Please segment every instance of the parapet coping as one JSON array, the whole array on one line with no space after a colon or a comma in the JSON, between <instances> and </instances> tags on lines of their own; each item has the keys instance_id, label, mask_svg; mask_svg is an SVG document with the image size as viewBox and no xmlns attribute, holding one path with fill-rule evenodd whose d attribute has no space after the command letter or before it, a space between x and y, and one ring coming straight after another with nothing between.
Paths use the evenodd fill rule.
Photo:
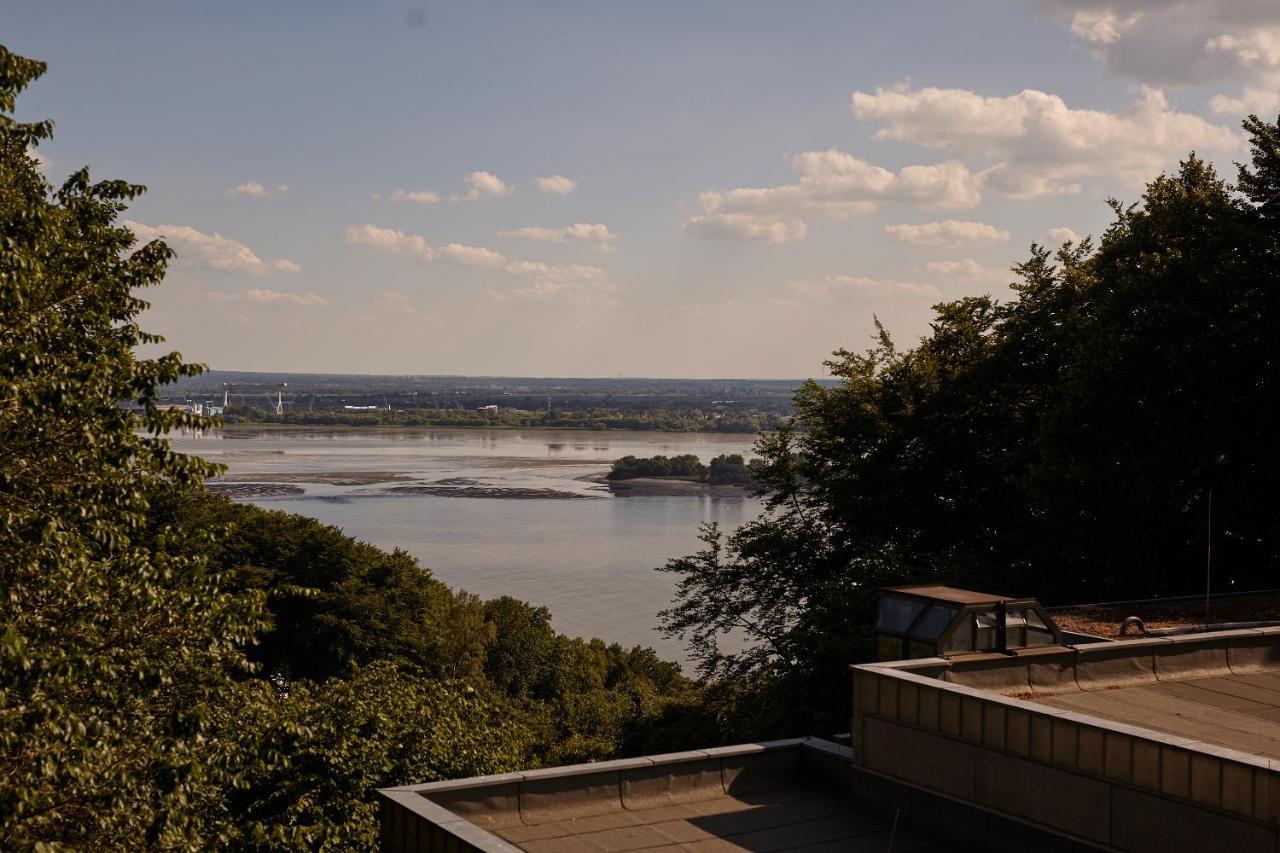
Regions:
<instances>
[{"instance_id":1,"label":"parapet coping","mask_svg":"<svg viewBox=\"0 0 1280 853\"><path fill-rule=\"evenodd\" d=\"M1003 660L1015 661L1056 652L1088 657L1105 654L1127 656L1124 650L1173 645L1193 645L1218 641L1280 635L1280 627L1241 629L1169 637L1145 638L1113 643L1076 646L1058 646L1035 650L1035 655L1019 654L1013 657L996 653L985 655L968 655L952 659L938 657L888 662L849 665L850 671L876 674L1009 708L1032 712L1183 749L1194 751L1264 770L1280 771L1279 760L1208 742L1079 712L1041 704L1031 699L1015 699L994 691L973 687L919 674L913 670L950 670L954 665Z\"/></svg>"},{"instance_id":2,"label":"parapet coping","mask_svg":"<svg viewBox=\"0 0 1280 853\"><path fill-rule=\"evenodd\" d=\"M814 737L802 737L670 753L633 758L586 763L377 789L378 794L421 818L474 849L486 853L521 853L520 848L430 800L430 795L497 786L569 778L630 770L636 770L789 750L809 749L846 761L852 761L852 748Z\"/></svg>"}]
</instances>

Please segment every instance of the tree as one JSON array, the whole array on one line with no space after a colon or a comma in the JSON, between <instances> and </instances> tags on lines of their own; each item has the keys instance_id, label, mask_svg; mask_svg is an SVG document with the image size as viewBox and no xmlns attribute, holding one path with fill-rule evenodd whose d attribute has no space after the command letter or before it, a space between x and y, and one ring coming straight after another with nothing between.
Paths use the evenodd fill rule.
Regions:
<instances>
[{"instance_id":1,"label":"tree","mask_svg":"<svg viewBox=\"0 0 1280 853\"><path fill-rule=\"evenodd\" d=\"M144 188L119 181L92 182L85 168L75 172L54 193L29 150L51 134L50 123L25 124L13 118L16 95L46 68L0 47L0 625L0 848L196 846L237 761L225 745L209 737L212 711L231 690L231 673L245 666L241 650L261 623L261 595L229 595L198 553L213 541L209 531L165 527L142 537L152 501L196 485L214 466L173 453L161 435L175 426L205 427L209 422L155 407L158 386L200 372L175 353L148 360L135 357L134 348L161 340L140 330L135 318L147 305L131 291L160 283L171 252L161 241L137 247L132 234L115 223L123 208ZM117 405L123 399L141 406L139 418Z\"/></svg>"},{"instance_id":2,"label":"tree","mask_svg":"<svg viewBox=\"0 0 1280 853\"><path fill-rule=\"evenodd\" d=\"M1272 485L1280 474L1280 424L1270 414L1280 383L1273 341L1280 339L1280 266L1276 262L1279 128L1251 118L1244 124L1253 144L1252 166L1241 166L1241 194L1233 192L1195 155L1148 185L1140 206L1111 203L1115 219L1100 239L1051 251L1033 244L1028 260L1014 267L1013 298L1003 303L985 295L937 305L930 333L913 349L899 349L883 327L868 352L837 351L827 366L839 385L805 384L795 397L799 432L782 431L761 441L755 478L767 496L764 516L727 536L713 526L703 531L704 550L663 567L681 576L676 604L664 614L668 631L689 641L705 676L735 684L751 698L743 719L761 735L840 729L848 703L847 663L868 658L875 591L884 584L940 581L1064 603L1202 591L1208 499L1213 494L1216 587L1270 587L1280 560L1280 508ZM746 650L722 654L719 641L729 631L748 639Z\"/></svg>"}]
</instances>

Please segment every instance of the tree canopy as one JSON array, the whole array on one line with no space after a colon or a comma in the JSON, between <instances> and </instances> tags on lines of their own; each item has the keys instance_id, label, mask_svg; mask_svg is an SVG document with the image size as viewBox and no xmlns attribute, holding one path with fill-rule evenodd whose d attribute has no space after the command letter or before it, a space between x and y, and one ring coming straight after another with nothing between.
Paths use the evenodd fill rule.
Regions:
<instances>
[{"instance_id":1,"label":"tree canopy","mask_svg":"<svg viewBox=\"0 0 1280 853\"><path fill-rule=\"evenodd\" d=\"M1280 339L1280 265L1276 264L1280 199L1280 128L1252 117L1244 123L1253 151L1233 190L1195 155L1150 183L1138 204L1111 203L1114 219L1100 238L1052 250L1036 245L1013 271L1012 298L971 297L937 305L929 334L911 349L901 349L883 328L867 352L838 351L827 365L839 386L804 385L796 397L798 431L783 430L760 441L758 479L768 496L765 515L731 534L705 529L706 550L665 566L681 577L679 600L665 615L667 629L693 643L705 676L740 679L772 692L772 713L761 717L768 732L844 726L847 663L867 658L873 595L883 584L943 581L995 592L1034 595L1051 604L1203 592L1212 494L1213 585L1217 591L1274 586L1280 513L1273 485L1280 473L1280 425L1271 412L1280 387L1275 342ZM728 631L748 638L746 651L722 655L718 641Z\"/></svg>"}]
</instances>

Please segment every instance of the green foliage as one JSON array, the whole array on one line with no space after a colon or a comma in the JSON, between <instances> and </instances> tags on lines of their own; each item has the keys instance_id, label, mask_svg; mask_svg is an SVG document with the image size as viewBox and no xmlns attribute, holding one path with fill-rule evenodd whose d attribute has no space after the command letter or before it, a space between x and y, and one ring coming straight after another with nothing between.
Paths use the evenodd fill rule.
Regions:
<instances>
[{"instance_id":1,"label":"green foliage","mask_svg":"<svg viewBox=\"0 0 1280 853\"><path fill-rule=\"evenodd\" d=\"M630 455L620 458L614 462L607 478L611 480L619 480L646 477L668 477L701 480L705 478L706 469L696 454L686 454L673 457L661 455L645 458L640 458Z\"/></svg>"},{"instance_id":2,"label":"green foliage","mask_svg":"<svg viewBox=\"0 0 1280 853\"><path fill-rule=\"evenodd\" d=\"M383 662L354 671L349 678L298 684L281 696L260 680L243 685L240 707L248 709L225 720L227 727L241 732L243 752L261 757L249 767L227 805L224 844L233 848L259 850L368 850L377 847L377 804L371 792L378 787L510 771L529 766L532 734L504 704L492 702L465 683L433 679L428 673Z\"/></svg>"},{"instance_id":3,"label":"green foliage","mask_svg":"<svg viewBox=\"0 0 1280 853\"><path fill-rule=\"evenodd\" d=\"M749 486L753 484L752 471L755 461L749 467L741 454L720 455L712 459L709 465L703 465L698 457L692 453L674 457L660 455L644 458L640 458L630 455L615 460L606 478L615 481L640 478L670 478L690 480L718 485L725 484Z\"/></svg>"},{"instance_id":4,"label":"green foliage","mask_svg":"<svg viewBox=\"0 0 1280 853\"><path fill-rule=\"evenodd\" d=\"M143 188L118 181L91 182L87 170L77 171L54 193L27 150L50 135L50 124L21 124L11 117L16 94L45 69L0 47L0 624L0 846L6 849L73 847L193 847L206 834L208 815L239 760L227 746L213 737L213 711L229 693L230 674L245 669L241 650L261 623L261 595L227 593L199 553L213 542L208 531L164 525L144 536L151 502L196 485L214 466L172 453L160 435L174 426L207 427L207 421L154 409L158 386L198 372L175 353L148 361L134 357L135 346L160 340L141 331L134 320L147 305L131 292L160 282L171 251L159 241L137 248L131 233L115 224L121 211ZM135 400L145 406L142 436L118 400Z\"/></svg>"},{"instance_id":5,"label":"green foliage","mask_svg":"<svg viewBox=\"0 0 1280 853\"><path fill-rule=\"evenodd\" d=\"M455 657L467 652L456 647L447 649L442 627L460 606L453 593L403 551L386 552L346 536L336 528L305 517L264 510L201 491L153 510L154 522L192 529L223 529L226 533L208 555L210 565L225 573L232 587L266 593L272 624L248 654L264 667L264 674L275 678L320 680L346 674L351 666L383 660L411 663L438 674L457 674Z\"/></svg>"},{"instance_id":6,"label":"green foliage","mask_svg":"<svg viewBox=\"0 0 1280 853\"><path fill-rule=\"evenodd\" d=\"M842 730L848 701L847 662L867 659L874 592L888 583L942 581L1062 603L1176 594L1203 590L1208 500L1213 491L1215 588L1271 587L1280 559L1280 519L1273 485L1280 473L1280 425L1271 414L1280 376L1273 343L1280 338L1280 272L1275 211L1280 210L1280 128L1252 118L1244 124L1253 144L1251 165L1241 168L1237 195L1194 155L1148 186L1140 206L1113 205L1114 221L1100 239L1051 251L1033 244L1028 260L1015 267L1014 298L1003 304L986 295L938 305L930 333L913 349L901 350L884 331L865 354L840 350L828 364L837 387L807 383L795 398L800 431L783 430L760 441L757 479L766 491L767 513L729 535L707 527L702 551L664 567L681 576L677 604L664 614L668 630L692 643L704 673L752 698L732 711L743 730L766 734ZM721 655L718 641L730 631L748 638L746 651Z\"/></svg>"}]
</instances>

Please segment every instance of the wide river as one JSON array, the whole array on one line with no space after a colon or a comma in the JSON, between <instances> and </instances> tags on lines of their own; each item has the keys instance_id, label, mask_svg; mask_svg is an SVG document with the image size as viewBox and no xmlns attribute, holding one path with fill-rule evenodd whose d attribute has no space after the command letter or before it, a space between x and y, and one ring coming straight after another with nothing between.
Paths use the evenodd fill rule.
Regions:
<instances>
[{"instance_id":1,"label":"wide river","mask_svg":"<svg viewBox=\"0 0 1280 853\"><path fill-rule=\"evenodd\" d=\"M414 555L442 581L484 597L511 595L550 609L555 628L568 634L652 646L666 659L687 660L680 642L660 635L657 613L671 603L677 578L654 570L669 559L696 552L699 523L714 521L729 529L755 517L761 509L756 498L699 495L616 497L597 481L618 456L697 454L704 462L723 453L750 453L754 436L737 434L531 430L424 429L323 431L236 430L197 437L174 437L175 449L228 465L227 483L240 483L241 498L268 508L304 514L341 528L348 534L387 549L398 547Z\"/></svg>"}]
</instances>

